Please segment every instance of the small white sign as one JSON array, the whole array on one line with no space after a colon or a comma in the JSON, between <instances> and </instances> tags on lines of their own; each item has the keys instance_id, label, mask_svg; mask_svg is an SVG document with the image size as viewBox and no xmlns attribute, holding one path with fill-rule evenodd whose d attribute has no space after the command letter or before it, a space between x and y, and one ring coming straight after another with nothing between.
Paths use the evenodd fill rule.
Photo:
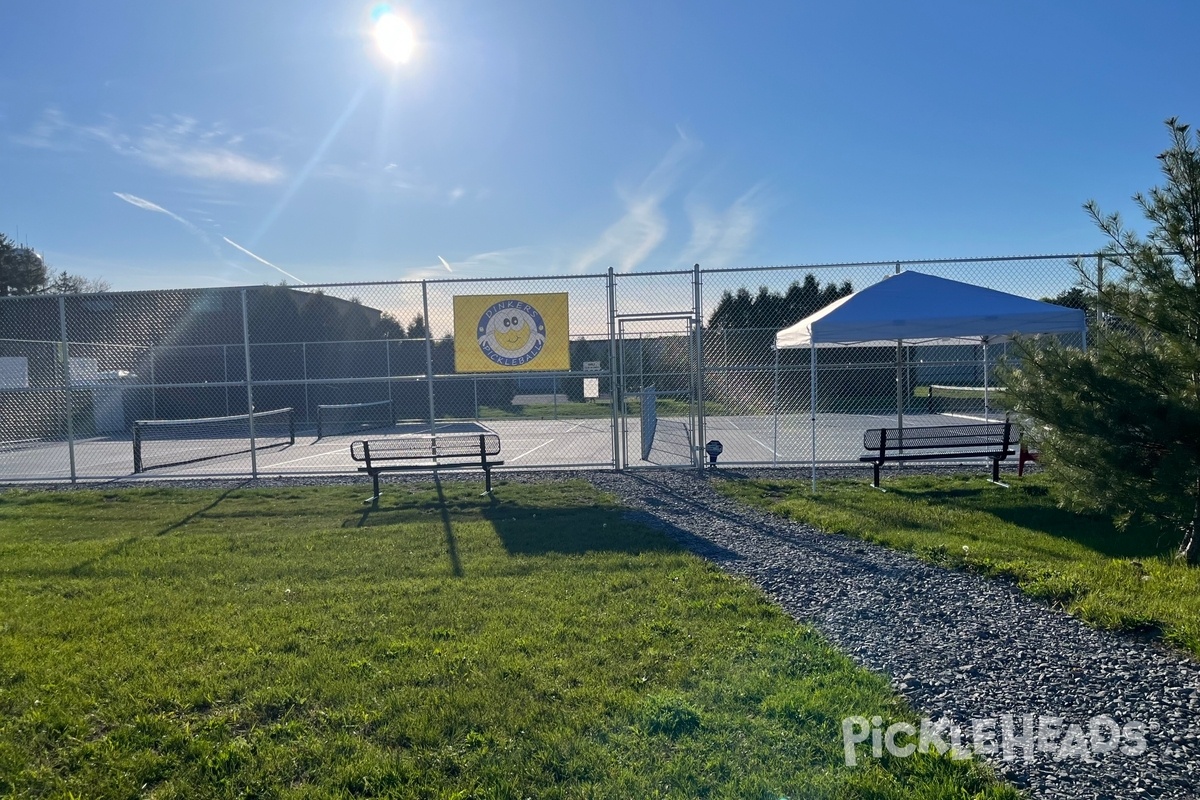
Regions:
<instances>
[{"instance_id":1,"label":"small white sign","mask_svg":"<svg viewBox=\"0 0 1200 800\"><path fill-rule=\"evenodd\" d=\"M583 395L585 399L598 399L599 395L599 378L583 378Z\"/></svg>"},{"instance_id":2,"label":"small white sign","mask_svg":"<svg viewBox=\"0 0 1200 800\"><path fill-rule=\"evenodd\" d=\"M29 388L28 367L27 357L21 356L17 357L0 357L0 388Z\"/></svg>"},{"instance_id":3,"label":"small white sign","mask_svg":"<svg viewBox=\"0 0 1200 800\"><path fill-rule=\"evenodd\" d=\"M583 371L596 372L601 371L601 361L583 361Z\"/></svg>"}]
</instances>

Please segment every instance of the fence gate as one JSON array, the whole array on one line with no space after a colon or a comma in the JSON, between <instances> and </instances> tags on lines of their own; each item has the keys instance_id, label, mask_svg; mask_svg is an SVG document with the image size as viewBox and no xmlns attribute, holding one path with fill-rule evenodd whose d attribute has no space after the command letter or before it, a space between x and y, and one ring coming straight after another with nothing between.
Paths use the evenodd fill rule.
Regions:
<instances>
[{"instance_id":1,"label":"fence gate","mask_svg":"<svg viewBox=\"0 0 1200 800\"><path fill-rule=\"evenodd\" d=\"M620 315L616 316L618 364L617 397L621 468L656 467L699 467L701 423L695 314L691 312Z\"/></svg>"}]
</instances>

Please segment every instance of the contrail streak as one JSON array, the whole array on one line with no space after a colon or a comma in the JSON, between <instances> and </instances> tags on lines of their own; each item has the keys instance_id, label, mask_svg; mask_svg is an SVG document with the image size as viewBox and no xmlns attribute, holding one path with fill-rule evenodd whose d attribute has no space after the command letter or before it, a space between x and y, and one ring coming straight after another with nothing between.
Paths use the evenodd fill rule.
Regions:
<instances>
[{"instance_id":1,"label":"contrail streak","mask_svg":"<svg viewBox=\"0 0 1200 800\"><path fill-rule=\"evenodd\" d=\"M439 255L438 258L441 263L445 268L449 272L453 272L450 265L444 258Z\"/></svg>"},{"instance_id":2,"label":"contrail streak","mask_svg":"<svg viewBox=\"0 0 1200 800\"><path fill-rule=\"evenodd\" d=\"M223 236L222 239L227 243L247 255L263 264L276 270L287 277L300 284L306 283L305 281L255 254L249 250L233 241L227 237Z\"/></svg>"},{"instance_id":3,"label":"contrail streak","mask_svg":"<svg viewBox=\"0 0 1200 800\"><path fill-rule=\"evenodd\" d=\"M189 231L202 240L219 260L224 261L219 249L213 241L198 227L186 219L148 200L131 194L120 192L113 192L113 194L123 201L141 209L157 213L161 213L173 219L186 227Z\"/></svg>"},{"instance_id":4,"label":"contrail streak","mask_svg":"<svg viewBox=\"0 0 1200 800\"><path fill-rule=\"evenodd\" d=\"M141 209L164 214L179 222L194 232L203 236L203 232L199 230L196 226L187 220L152 202L131 194L119 192L114 192L114 195L126 202L136 207Z\"/></svg>"}]
</instances>

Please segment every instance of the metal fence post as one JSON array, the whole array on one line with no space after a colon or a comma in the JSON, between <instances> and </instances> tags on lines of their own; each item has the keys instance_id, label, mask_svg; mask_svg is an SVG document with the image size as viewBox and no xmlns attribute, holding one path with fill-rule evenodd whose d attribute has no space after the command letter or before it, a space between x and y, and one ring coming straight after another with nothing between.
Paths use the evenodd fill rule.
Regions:
<instances>
[{"instance_id":1,"label":"metal fence post","mask_svg":"<svg viewBox=\"0 0 1200 800\"><path fill-rule=\"evenodd\" d=\"M390 338L385 335L384 341L385 353L385 365L387 381L387 389L389 406L392 410L393 417L394 419L394 408L393 390L391 377L390 356Z\"/></svg>"},{"instance_id":2,"label":"metal fence post","mask_svg":"<svg viewBox=\"0 0 1200 800\"><path fill-rule=\"evenodd\" d=\"M61 351L63 367L64 402L69 461L70 480L72 484L76 482L75 438L73 415L73 400L71 386L71 377L69 347L64 296L59 295L58 300L60 322L61 344Z\"/></svg>"},{"instance_id":3,"label":"metal fence post","mask_svg":"<svg viewBox=\"0 0 1200 800\"><path fill-rule=\"evenodd\" d=\"M311 408L309 394L309 385L307 371L307 342L302 342L302 376L304 388L305 416L305 420L306 424L311 424Z\"/></svg>"},{"instance_id":4,"label":"metal fence post","mask_svg":"<svg viewBox=\"0 0 1200 800\"><path fill-rule=\"evenodd\" d=\"M612 453L613 469L620 470L620 442L617 407L619 400L618 382L619 378L618 369L615 280L614 271L611 266L607 272L607 283L609 347L610 397L610 407L612 442Z\"/></svg>"},{"instance_id":5,"label":"metal fence post","mask_svg":"<svg viewBox=\"0 0 1200 800\"><path fill-rule=\"evenodd\" d=\"M150 384L151 392L151 419L157 419L156 400L157 386L155 368L155 351L154 346L152 343L149 348Z\"/></svg>"},{"instance_id":6,"label":"metal fence post","mask_svg":"<svg viewBox=\"0 0 1200 800\"><path fill-rule=\"evenodd\" d=\"M433 381L431 326L429 315L428 292L428 285L426 280L422 280L422 297L425 331L426 367L426 374L428 389L428 395L430 432L434 433L436 429L435 399Z\"/></svg>"},{"instance_id":7,"label":"metal fence post","mask_svg":"<svg viewBox=\"0 0 1200 800\"><path fill-rule=\"evenodd\" d=\"M703 471L704 466L703 449L705 445L705 414L703 334L704 322L702 304L702 273L697 262L693 268L695 327L694 335L695 345L695 365L697 422L696 429L697 434L693 459L698 470Z\"/></svg>"},{"instance_id":8,"label":"metal fence post","mask_svg":"<svg viewBox=\"0 0 1200 800\"><path fill-rule=\"evenodd\" d=\"M247 290L243 289L241 295L243 330L243 337L245 360L245 374L247 397L250 445L251 471L251 477L257 479L256 439L254 417L254 405L251 366L250 341L248 321Z\"/></svg>"}]
</instances>

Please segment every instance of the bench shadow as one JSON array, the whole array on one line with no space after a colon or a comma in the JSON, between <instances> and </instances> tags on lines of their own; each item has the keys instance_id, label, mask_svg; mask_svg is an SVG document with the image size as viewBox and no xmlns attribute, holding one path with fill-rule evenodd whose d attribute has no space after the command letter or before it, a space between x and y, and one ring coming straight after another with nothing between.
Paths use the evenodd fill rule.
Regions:
<instances>
[{"instance_id":1,"label":"bench shadow","mask_svg":"<svg viewBox=\"0 0 1200 800\"><path fill-rule=\"evenodd\" d=\"M455 536L443 487L440 477L435 472L434 481L438 497L438 507L446 541L447 551L451 566L452 574L456 577L463 577L463 570L458 548L457 540Z\"/></svg>"},{"instance_id":2,"label":"bench shadow","mask_svg":"<svg viewBox=\"0 0 1200 800\"><path fill-rule=\"evenodd\" d=\"M377 505L368 505L355 517L342 522L345 527L367 527L430 520L430 515L436 513L440 519L453 575L460 577L465 574L455 523L460 520L481 519L490 523L505 551L513 555L575 555L600 552L615 552L633 555L645 553L678 551L680 547L698 549L715 547L654 515L619 507L568 501L562 504L537 500L508 500L501 485L491 496L478 496L473 485L446 481L436 477L432 482L433 490L404 495L394 491ZM714 557L737 558L732 552L713 552Z\"/></svg>"}]
</instances>

